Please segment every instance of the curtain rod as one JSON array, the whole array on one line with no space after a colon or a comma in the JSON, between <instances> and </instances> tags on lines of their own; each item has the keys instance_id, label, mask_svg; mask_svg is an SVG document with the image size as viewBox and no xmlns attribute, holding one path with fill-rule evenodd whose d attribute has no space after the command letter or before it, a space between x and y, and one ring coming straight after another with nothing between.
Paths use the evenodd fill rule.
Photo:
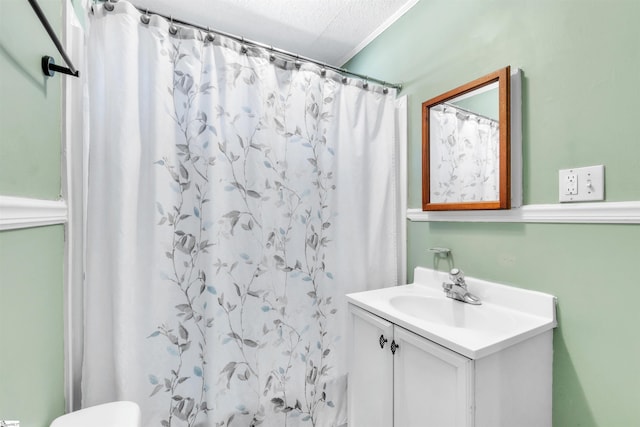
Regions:
<instances>
[{"instance_id":1,"label":"curtain rod","mask_svg":"<svg viewBox=\"0 0 640 427\"><path fill-rule=\"evenodd\" d=\"M292 53L282 49L277 48L239 36L219 30L212 29L196 24L183 21L145 8L144 9L131 4L137 10L147 16L151 14L161 17L172 23L195 28L203 31L207 33L212 33L235 40L246 45L255 46L292 59L296 61L304 61L318 65L326 69L330 69L341 74L345 74L356 77L363 80L377 83L385 87L393 88L398 90L402 90L402 84L385 82L379 79L357 73L338 67L333 66L313 59ZM113 10L113 5L107 0L104 3L105 8L109 11ZM117 2L119 0L111 0L111 3Z\"/></svg>"},{"instance_id":2,"label":"curtain rod","mask_svg":"<svg viewBox=\"0 0 640 427\"><path fill-rule=\"evenodd\" d=\"M471 110L467 109L448 102L444 102L442 103L443 107L443 111L445 107L452 108L455 110L484 119L493 122L497 123L499 121L498 120L482 114L480 114Z\"/></svg>"},{"instance_id":3,"label":"curtain rod","mask_svg":"<svg viewBox=\"0 0 640 427\"><path fill-rule=\"evenodd\" d=\"M463 112L469 114L474 115L487 120L494 122L498 122L499 121L495 119L490 117L464 108L448 102L442 102L443 106L455 109Z\"/></svg>"},{"instance_id":4,"label":"curtain rod","mask_svg":"<svg viewBox=\"0 0 640 427\"><path fill-rule=\"evenodd\" d=\"M79 76L79 71L76 70L49 22L36 0L28 0L34 11L38 17L48 34L54 44L66 63L68 68L55 65L53 57L49 56L43 56L41 63L43 73L48 76L53 76L54 72L59 72L77 77Z\"/></svg>"}]
</instances>

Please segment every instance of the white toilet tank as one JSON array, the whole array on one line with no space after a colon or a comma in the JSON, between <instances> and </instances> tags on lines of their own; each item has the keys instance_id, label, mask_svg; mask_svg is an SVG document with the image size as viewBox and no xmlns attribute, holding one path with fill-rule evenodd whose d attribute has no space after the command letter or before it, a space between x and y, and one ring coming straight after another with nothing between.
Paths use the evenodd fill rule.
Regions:
<instances>
[{"instance_id":1,"label":"white toilet tank","mask_svg":"<svg viewBox=\"0 0 640 427\"><path fill-rule=\"evenodd\" d=\"M139 407L136 403L127 401L120 401L108 403L87 408L64 415L57 418L51 423L50 427L141 427L141 416Z\"/></svg>"}]
</instances>

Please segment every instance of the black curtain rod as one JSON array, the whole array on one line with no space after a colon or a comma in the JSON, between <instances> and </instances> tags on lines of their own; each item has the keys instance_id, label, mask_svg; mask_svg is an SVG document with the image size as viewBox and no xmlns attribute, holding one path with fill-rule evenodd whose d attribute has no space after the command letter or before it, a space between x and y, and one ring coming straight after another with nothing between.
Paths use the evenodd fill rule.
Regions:
<instances>
[{"instance_id":1,"label":"black curtain rod","mask_svg":"<svg viewBox=\"0 0 640 427\"><path fill-rule=\"evenodd\" d=\"M54 72L59 72L77 77L79 76L79 71L75 69L70 59L66 53L61 43L39 5L37 0L28 0L33 9L59 52L63 58L68 67L68 68L55 65L54 60L51 56L43 56L41 64L44 74L48 76L53 76Z\"/></svg>"},{"instance_id":2,"label":"black curtain rod","mask_svg":"<svg viewBox=\"0 0 640 427\"><path fill-rule=\"evenodd\" d=\"M304 61L318 65L326 69L330 69L339 73L353 76L363 80L377 83L385 87L393 88L398 90L402 90L402 84L390 83L374 78L353 72L348 70L323 63L313 59L302 56L258 42L246 39L242 37L232 34L176 19L171 16L167 16L163 14L132 5L144 15L152 14L163 18L172 23L199 29L207 33L213 33L235 40L244 44L261 48L289 58L296 61ZM105 5L108 10L113 10L113 3L109 6L109 0L105 0Z\"/></svg>"}]
</instances>

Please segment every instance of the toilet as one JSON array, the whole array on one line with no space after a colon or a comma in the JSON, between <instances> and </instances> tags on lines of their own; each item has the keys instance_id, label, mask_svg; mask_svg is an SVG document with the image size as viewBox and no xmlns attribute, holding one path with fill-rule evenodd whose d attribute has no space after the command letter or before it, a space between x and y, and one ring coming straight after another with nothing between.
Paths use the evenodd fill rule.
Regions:
<instances>
[{"instance_id":1,"label":"toilet","mask_svg":"<svg viewBox=\"0 0 640 427\"><path fill-rule=\"evenodd\" d=\"M51 427L141 427L141 415L139 406L136 403L128 401L118 401L94 406L73 412L56 418L50 425Z\"/></svg>"}]
</instances>

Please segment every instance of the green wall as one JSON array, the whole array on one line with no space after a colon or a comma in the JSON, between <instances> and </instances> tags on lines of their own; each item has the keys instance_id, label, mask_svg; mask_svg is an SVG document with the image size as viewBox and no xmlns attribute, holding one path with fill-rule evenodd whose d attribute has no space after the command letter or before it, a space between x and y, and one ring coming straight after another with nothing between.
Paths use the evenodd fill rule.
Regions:
<instances>
[{"instance_id":1,"label":"green wall","mask_svg":"<svg viewBox=\"0 0 640 427\"><path fill-rule=\"evenodd\" d=\"M63 282L64 229L62 225L0 232L0 419L19 419L22 427L47 427L52 420L64 412ZM61 76L45 79L40 67L40 58L46 54L56 57L56 63L63 63L28 2L21 0L0 0L0 195L54 200L60 197L61 175ZM40 5L55 29L60 34L62 15L62 0L39 0Z\"/></svg>"},{"instance_id":2,"label":"green wall","mask_svg":"<svg viewBox=\"0 0 640 427\"><path fill-rule=\"evenodd\" d=\"M499 95L497 87L471 96L458 101L449 101L450 104L456 105L462 108L476 113L485 117L497 120L499 119Z\"/></svg>"},{"instance_id":3,"label":"green wall","mask_svg":"<svg viewBox=\"0 0 640 427\"><path fill-rule=\"evenodd\" d=\"M0 419L21 420L21 427L47 427L52 420L64 412L63 365L63 295L62 285L63 277L64 231L63 226L44 227L0 232L0 340L2 347L0 354Z\"/></svg>"},{"instance_id":4,"label":"green wall","mask_svg":"<svg viewBox=\"0 0 640 427\"><path fill-rule=\"evenodd\" d=\"M53 78L46 78L42 72L40 62L43 55L53 56L58 64L64 63L28 2L24 0L0 0L0 136L0 194L47 199L57 199L60 195L61 109L61 79L59 75ZM62 0L41 0L39 4L54 28L60 35Z\"/></svg>"},{"instance_id":5,"label":"green wall","mask_svg":"<svg viewBox=\"0 0 640 427\"><path fill-rule=\"evenodd\" d=\"M602 164L606 167L606 201L640 201L640 142L637 129L640 106L640 3L636 0L587 1L545 0L422 0L346 65L350 69L388 81L402 82L409 101L409 206L419 209L421 200L421 136L420 103L441 93L507 65L523 68L523 110L524 204L558 203L557 169ZM426 250L437 245L452 248L455 265L463 269L468 275L554 294L559 299L558 322L554 342L553 418L555 427L627 427L640 425L640 370L633 365L640 359L640 341L637 328L640 323L640 281L637 270L640 263L640 225L463 223L408 222L408 269L420 266L434 267L434 257Z\"/></svg>"}]
</instances>

